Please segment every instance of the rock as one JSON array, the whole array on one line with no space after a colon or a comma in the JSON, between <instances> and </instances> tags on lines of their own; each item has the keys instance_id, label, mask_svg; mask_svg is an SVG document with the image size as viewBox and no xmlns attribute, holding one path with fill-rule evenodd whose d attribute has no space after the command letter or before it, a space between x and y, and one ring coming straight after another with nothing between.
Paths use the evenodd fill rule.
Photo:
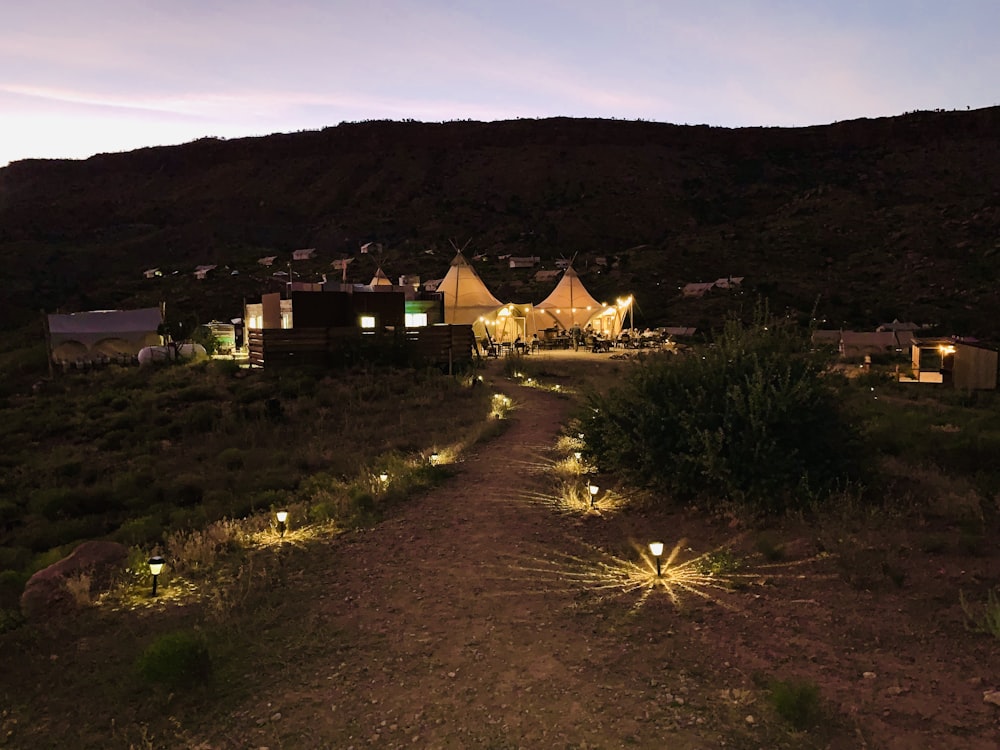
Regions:
<instances>
[{"instance_id":1,"label":"rock","mask_svg":"<svg viewBox=\"0 0 1000 750\"><path fill-rule=\"evenodd\" d=\"M124 545L109 541L89 541L81 544L67 557L35 573L28 581L20 599L21 609L26 618L34 619L74 610L76 605L65 585L66 579L75 575L88 574L93 576L92 586L106 586L110 581L112 574L121 568L128 556L128 550Z\"/></svg>"},{"instance_id":2,"label":"rock","mask_svg":"<svg viewBox=\"0 0 1000 750\"><path fill-rule=\"evenodd\" d=\"M995 705L1000 706L1000 690L988 690L983 692L983 697L984 703L987 703Z\"/></svg>"}]
</instances>

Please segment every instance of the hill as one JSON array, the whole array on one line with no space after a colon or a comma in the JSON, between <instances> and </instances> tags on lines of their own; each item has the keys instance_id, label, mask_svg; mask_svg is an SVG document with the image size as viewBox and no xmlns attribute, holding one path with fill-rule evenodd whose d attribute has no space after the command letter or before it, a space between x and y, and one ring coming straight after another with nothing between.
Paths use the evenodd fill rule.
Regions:
<instances>
[{"instance_id":1,"label":"hill","mask_svg":"<svg viewBox=\"0 0 1000 750\"><path fill-rule=\"evenodd\" d=\"M719 291L697 300L681 297L683 283L745 276L743 294L766 295L773 309L806 318L814 308L827 325L869 328L894 318L937 323L948 333L1000 338L1000 298L994 290L1000 256L1000 107L966 112L924 112L805 128L718 128L629 121L569 119L431 123L379 121L343 124L320 131L233 140L204 139L184 145L99 155L83 161L27 160L0 169L0 261L5 269L0 314L5 328L35 321L39 308L64 311L165 302L202 318L238 316L240 301L273 287L275 279L255 261L274 254L285 270L295 248L316 247L317 260L294 263L295 275L317 280L334 259L357 256L348 278L366 283L379 263L390 277L418 273L424 280L443 276L453 253L450 243L466 244L485 280L501 298L539 302L552 288L532 281L534 269L510 269L498 256L538 255L547 269L560 257L571 258L595 296L635 292L640 323L713 326L735 298ZM199 263L219 266L205 281L195 281L192 272ZM382 243L380 257L357 255L361 243ZM145 280L143 270L159 266L165 276Z\"/></svg>"}]
</instances>

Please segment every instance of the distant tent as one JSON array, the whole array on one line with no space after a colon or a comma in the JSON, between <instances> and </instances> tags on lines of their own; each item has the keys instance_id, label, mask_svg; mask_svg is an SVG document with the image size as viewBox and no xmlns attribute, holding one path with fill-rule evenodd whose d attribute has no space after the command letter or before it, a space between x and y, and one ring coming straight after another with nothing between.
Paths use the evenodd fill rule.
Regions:
<instances>
[{"instance_id":1,"label":"distant tent","mask_svg":"<svg viewBox=\"0 0 1000 750\"><path fill-rule=\"evenodd\" d=\"M593 297L585 287L574 269L569 266L554 289L545 300L535 306L535 310L543 314L539 318L539 325L548 318L559 328L567 330L577 326L583 329L594 315L604 310L604 306Z\"/></svg>"},{"instance_id":2,"label":"distant tent","mask_svg":"<svg viewBox=\"0 0 1000 750\"><path fill-rule=\"evenodd\" d=\"M104 356L136 355L143 347L159 345L161 340L158 330L163 321L160 307L129 310L112 310L81 312L70 314L52 314L47 316L51 358L56 361L73 361Z\"/></svg>"},{"instance_id":3,"label":"distant tent","mask_svg":"<svg viewBox=\"0 0 1000 750\"><path fill-rule=\"evenodd\" d=\"M487 288L473 268L459 251L451 263L449 270L436 289L443 295L444 309L444 322L453 325L472 325L477 338L486 335L485 320L494 320L498 311L503 305Z\"/></svg>"},{"instance_id":4,"label":"distant tent","mask_svg":"<svg viewBox=\"0 0 1000 750\"><path fill-rule=\"evenodd\" d=\"M376 271L370 282L369 286L373 288L380 287L392 287L392 281L386 276L381 267L379 267Z\"/></svg>"}]
</instances>

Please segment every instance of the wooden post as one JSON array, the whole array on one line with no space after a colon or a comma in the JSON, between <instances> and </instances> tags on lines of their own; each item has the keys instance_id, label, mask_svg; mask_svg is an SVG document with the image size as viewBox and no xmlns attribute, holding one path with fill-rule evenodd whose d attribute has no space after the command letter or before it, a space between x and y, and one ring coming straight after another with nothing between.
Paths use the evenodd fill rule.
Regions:
<instances>
[{"instance_id":1,"label":"wooden post","mask_svg":"<svg viewBox=\"0 0 1000 750\"><path fill-rule=\"evenodd\" d=\"M50 379L54 378L53 356L51 342L51 335L47 317L44 308L41 312L47 352L48 368Z\"/></svg>"}]
</instances>

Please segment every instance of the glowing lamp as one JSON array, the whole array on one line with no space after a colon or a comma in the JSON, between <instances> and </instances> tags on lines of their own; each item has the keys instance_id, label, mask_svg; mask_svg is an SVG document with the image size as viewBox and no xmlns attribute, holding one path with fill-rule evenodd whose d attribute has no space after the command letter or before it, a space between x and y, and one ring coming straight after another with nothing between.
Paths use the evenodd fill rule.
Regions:
<instances>
[{"instance_id":1,"label":"glowing lamp","mask_svg":"<svg viewBox=\"0 0 1000 750\"><path fill-rule=\"evenodd\" d=\"M598 494L599 490L598 486L594 484L589 484L588 489L590 496L590 506L593 508L595 504L596 495Z\"/></svg>"},{"instance_id":2,"label":"glowing lamp","mask_svg":"<svg viewBox=\"0 0 1000 750\"><path fill-rule=\"evenodd\" d=\"M380 473L379 477L380 481L384 484L388 482L389 476L390 475L386 472L384 471Z\"/></svg>"},{"instance_id":3,"label":"glowing lamp","mask_svg":"<svg viewBox=\"0 0 1000 750\"><path fill-rule=\"evenodd\" d=\"M581 460L582 456L582 452L578 451L576 451L575 453L574 451L574 456L577 461Z\"/></svg>"},{"instance_id":4,"label":"glowing lamp","mask_svg":"<svg viewBox=\"0 0 1000 750\"><path fill-rule=\"evenodd\" d=\"M661 575L661 558L664 546L662 542L650 542L649 547L650 551L655 558L656 566L656 573L659 578Z\"/></svg>"},{"instance_id":5,"label":"glowing lamp","mask_svg":"<svg viewBox=\"0 0 1000 750\"><path fill-rule=\"evenodd\" d=\"M157 593L158 577L162 571L165 561L163 557L157 556L149 558L148 563L149 569L153 579L152 586L152 596L156 597Z\"/></svg>"},{"instance_id":6,"label":"glowing lamp","mask_svg":"<svg viewBox=\"0 0 1000 750\"><path fill-rule=\"evenodd\" d=\"M283 537L287 528L287 524L288 512L285 510L280 510L275 513L280 537Z\"/></svg>"},{"instance_id":7,"label":"glowing lamp","mask_svg":"<svg viewBox=\"0 0 1000 750\"><path fill-rule=\"evenodd\" d=\"M430 456L431 465L436 465L439 463L440 457L437 452L433 452Z\"/></svg>"}]
</instances>

